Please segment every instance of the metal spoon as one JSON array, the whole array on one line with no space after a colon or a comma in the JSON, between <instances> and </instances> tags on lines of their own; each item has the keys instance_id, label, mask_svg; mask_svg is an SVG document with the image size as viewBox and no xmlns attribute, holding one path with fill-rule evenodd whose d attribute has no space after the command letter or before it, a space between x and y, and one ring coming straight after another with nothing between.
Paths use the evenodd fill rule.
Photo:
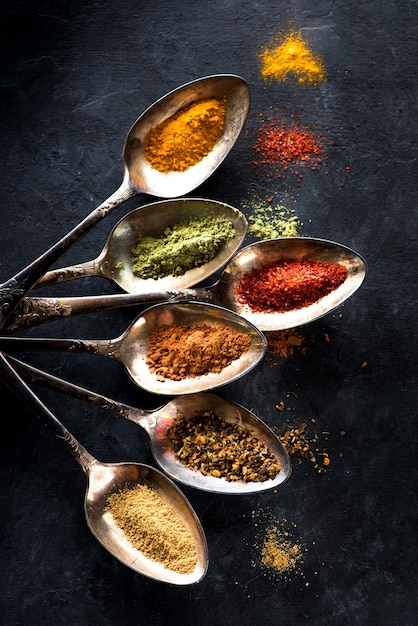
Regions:
<instances>
[{"instance_id":1,"label":"metal spoon","mask_svg":"<svg viewBox=\"0 0 418 626\"><path fill-rule=\"evenodd\" d=\"M204 532L194 510L189 502L173 482L161 472L147 465L135 463L101 463L86 450L43 403L25 383L4 355L0 353L0 373L5 382L33 406L38 415L59 439L64 442L84 471L88 479L84 503L86 521L92 533L108 552L133 570L151 578L164 582L177 585L186 585L199 582L205 576L208 566L208 549ZM128 485L132 486L136 484L145 485L154 490L165 500L188 530L194 542L197 558L197 562L194 571L189 574L183 574L167 569L160 563L151 560L132 546L106 509L107 497Z\"/></svg>"},{"instance_id":2,"label":"metal spoon","mask_svg":"<svg viewBox=\"0 0 418 626\"><path fill-rule=\"evenodd\" d=\"M52 270L43 275L35 287L39 287L78 278L97 275L109 279L129 293L146 293L168 289L181 289L197 284L214 273L227 262L241 245L247 232L247 222L245 216L238 210L227 204L211 200L195 198L183 198L152 203L134 210L118 222L111 232L101 254L94 260L71 266ZM189 270L180 276L167 276L157 280L141 278L133 273L133 257L131 251L139 236L158 236L163 234L166 229L186 220L205 217L224 217L233 224L235 235L219 251L214 259L200 266Z\"/></svg>"},{"instance_id":3,"label":"metal spoon","mask_svg":"<svg viewBox=\"0 0 418 626\"><path fill-rule=\"evenodd\" d=\"M121 336L111 340L93 340L46 338L0 337L0 350L16 349L24 351L29 350L73 352L88 352L113 358L124 366L133 382L144 389L160 395L177 395L213 389L234 381L253 369L263 357L267 348L267 340L258 329L235 313L214 305L196 303L162 303L146 309ZM201 376L184 378L180 380L161 379L151 371L146 363L146 355L149 349L148 337L154 328L163 325L182 325L194 326L206 324L228 328L248 335L251 341L249 350L218 373L210 373Z\"/></svg>"},{"instance_id":4,"label":"metal spoon","mask_svg":"<svg viewBox=\"0 0 418 626\"><path fill-rule=\"evenodd\" d=\"M250 101L249 85L241 77L226 74L209 76L188 83L165 95L144 111L131 128L125 141L123 152L124 178L120 187L82 221L55 244L34 261L0 286L0 329L4 327L6 321L23 297L60 256L102 219L123 202L129 198L140 193L169 198L186 194L204 182L222 162L236 141L247 118ZM152 168L143 153L143 140L149 129L156 126L185 106L201 99L206 99L211 97L226 98L225 128L221 138L210 153L197 164L182 172L172 172L164 174Z\"/></svg>"},{"instance_id":5,"label":"metal spoon","mask_svg":"<svg viewBox=\"0 0 418 626\"><path fill-rule=\"evenodd\" d=\"M115 295L65 298L26 298L4 331L11 332L68 316L97 311L102 309L136 305L147 302L164 301L199 300L213 303L224 307L242 316L262 331L284 330L309 323L331 312L351 296L361 285L365 277L367 269L366 262L360 255L344 245L322 239L297 237L266 240L249 245L235 254L224 269L218 282L211 286L176 291L172 290L146 294L119 294ZM239 302L236 296L236 285L244 274L257 267L280 260L281 258L312 259L341 263L348 269L347 278L341 286L311 305L281 313L255 313L247 306Z\"/></svg>"},{"instance_id":6,"label":"metal spoon","mask_svg":"<svg viewBox=\"0 0 418 626\"><path fill-rule=\"evenodd\" d=\"M106 397L35 368L8 355L7 358L20 374L32 381L80 399L121 416L141 426L148 434L153 455L160 467L172 478L186 485L206 491L227 494L245 494L264 491L275 488L287 480L291 472L291 464L287 451L271 429L260 419L247 409L236 403L220 397L214 394L202 392L178 397L156 410L143 410ZM205 475L191 469L177 459L171 441L166 434L173 424L178 411L186 420L194 416L196 411L212 411L227 422L241 425L255 434L258 440L276 457L280 470L274 479L256 482L232 481Z\"/></svg>"}]
</instances>

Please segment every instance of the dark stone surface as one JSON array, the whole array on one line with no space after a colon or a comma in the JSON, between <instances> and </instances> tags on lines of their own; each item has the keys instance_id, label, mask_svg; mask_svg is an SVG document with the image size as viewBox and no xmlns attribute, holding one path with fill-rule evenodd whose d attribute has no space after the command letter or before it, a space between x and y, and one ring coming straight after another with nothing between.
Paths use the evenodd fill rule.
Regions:
<instances>
[{"instance_id":1,"label":"dark stone surface","mask_svg":"<svg viewBox=\"0 0 418 626\"><path fill-rule=\"evenodd\" d=\"M290 480L276 493L239 497L216 496L183 489L201 519L208 539L210 564L206 577L196 587L176 588L142 577L120 564L93 539L83 516L85 476L64 447L41 424L30 409L2 384L1 463L0 623L9 626L76 624L81 626L258 624L411 626L418 623L417 566L416 322L417 114L416 46L418 26L415 0L393 2L291 2L216 0L210 3L124 0L120 2L18 1L2 3L0 101L1 172L0 280L5 281L54 243L118 187L122 179L122 147L126 133L137 116L156 99L189 80L215 73L237 73L249 82L253 98L246 131L216 174L192 195L223 200L249 213L254 192L263 199L282 191L304 224L300 234L334 240L353 248L367 259L369 271L363 287L336 312L303 329L315 337L312 351L305 356L263 362L249 375L221 392L260 414L271 426L306 421L332 459L327 473L319 474L308 461L295 465ZM293 176L263 178L253 165L252 138L262 114L270 107L300 117L303 125L319 127L330 140L327 161L315 171L305 168L299 186ZM136 425L39 387L39 394L94 456L103 461L134 460L153 464L146 436ZM329 80L315 88L286 83L265 83L261 78L257 52L291 19L325 62ZM33 364L145 409L162 403L131 384L122 368L111 359L90 355L19 354ZM301 571L289 578L269 575L259 567L255 545L264 521L258 523L253 513L270 515L308 549ZM111 338L120 335L140 310L123 309L56 322L23 333L32 336ZM148 201L142 197L129 200L71 249L57 266L96 258L114 224L130 210ZM107 280L95 277L45 289L43 293L75 295L116 292ZM274 408L282 400L288 410L280 412Z\"/></svg>"}]
</instances>

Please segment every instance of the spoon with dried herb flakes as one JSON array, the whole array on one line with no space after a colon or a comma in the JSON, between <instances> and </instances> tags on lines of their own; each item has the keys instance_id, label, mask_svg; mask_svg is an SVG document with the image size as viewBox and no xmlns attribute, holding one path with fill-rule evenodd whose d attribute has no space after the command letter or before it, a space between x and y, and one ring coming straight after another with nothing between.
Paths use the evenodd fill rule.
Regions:
<instances>
[{"instance_id":1,"label":"spoon with dried herb flakes","mask_svg":"<svg viewBox=\"0 0 418 626\"><path fill-rule=\"evenodd\" d=\"M9 363L26 379L82 400L123 417L142 427L148 434L153 455L160 467L172 478L184 484L206 491L228 494L243 494L263 491L276 488L287 480L292 469L287 451L279 439L267 425L250 411L236 403L211 393L190 394L178 397L156 410L144 410L117 401L76 385L8 356Z\"/></svg>"},{"instance_id":2,"label":"spoon with dried herb flakes","mask_svg":"<svg viewBox=\"0 0 418 626\"><path fill-rule=\"evenodd\" d=\"M60 440L64 442L87 476L88 480L84 503L86 521L92 533L105 549L125 565L137 572L159 581L175 585L190 585L198 582L205 576L208 566L208 550L205 534L192 506L175 484L163 473L147 465L136 463L103 463L94 458L74 437L23 380L6 356L0 352L0 376L8 386L30 404L40 418Z\"/></svg>"}]
</instances>

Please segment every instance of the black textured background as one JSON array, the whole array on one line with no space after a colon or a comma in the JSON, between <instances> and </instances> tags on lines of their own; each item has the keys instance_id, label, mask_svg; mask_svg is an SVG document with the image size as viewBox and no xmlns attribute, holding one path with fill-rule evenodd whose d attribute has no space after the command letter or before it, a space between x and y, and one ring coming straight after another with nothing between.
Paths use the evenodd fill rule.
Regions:
<instances>
[{"instance_id":1,"label":"black textured background","mask_svg":"<svg viewBox=\"0 0 418 626\"><path fill-rule=\"evenodd\" d=\"M217 173L192 195L225 201L247 212L254 192L262 198L281 192L304 224L301 235L328 238L353 248L365 257L370 269L362 288L337 311L303 330L316 338L310 355L263 362L249 376L224 388L221 393L256 411L272 426L311 420L332 460L328 471L320 476L308 462L295 465L291 478L277 493L240 497L217 496L183 489L201 519L209 543L210 567L200 584L185 588L169 587L136 574L110 556L91 535L83 518L84 474L68 452L6 387L1 385L0 622L3 626L67 625L94 626L154 625L347 625L412 626L418 624L417 552L416 333L417 104L417 4L415 0L353 2L331 1L214 0L206 3L183 0L17 1L1 3L0 143L0 280L7 279L39 255L117 189L122 180L122 146L129 127L146 107L170 90L201 76L219 73L238 73L250 83L253 101L245 131ZM330 140L327 162L315 171L304 169L301 185L295 188L295 178L263 179L254 168L251 137L269 106L298 117L306 126L320 126ZM40 388L39 394L93 455L103 461L134 460L153 464L145 433L133 424ZM91 355L20 353L21 358L110 396L144 408L158 406L162 401L136 388L114 360ZM293 81L266 83L261 79L258 52L291 20L325 64L329 80L315 87L302 87ZM303 567L290 580L266 574L253 560L258 528L253 514L270 515L308 549ZM28 335L111 339L121 334L141 309L123 309L56 322L28 331ZM153 199L142 196L127 201L68 252L57 266L96 258L114 224L130 210ZM43 293L75 295L117 292L107 280L95 277L45 289ZM274 408L284 400L284 413ZM325 443L321 432L331 433Z\"/></svg>"}]
</instances>

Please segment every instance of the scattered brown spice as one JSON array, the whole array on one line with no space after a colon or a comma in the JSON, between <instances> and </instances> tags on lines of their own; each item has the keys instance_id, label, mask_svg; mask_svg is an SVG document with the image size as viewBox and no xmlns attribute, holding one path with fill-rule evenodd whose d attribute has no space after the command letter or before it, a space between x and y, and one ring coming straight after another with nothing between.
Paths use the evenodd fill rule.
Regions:
<instances>
[{"instance_id":1,"label":"scattered brown spice","mask_svg":"<svg viewBox=\"0 0 418 626\"><path fill-rule=\"evenodd\" d=\"M331 460L326 450L316 445L319 439L318 435L315 433L310 437L308 431L307 423L302 423L296 427L290 426L283 432L276 426L271 427L273 431L281 441L286 449L290 457L294 458L300 464L304 459L312 462L314 467L319 473L323 473L330 464ZM276 404L276 408L281 409Z\"/></svg>"},{"instance_id":2,"label":"scattered brown spice","mask_svg":"<svg viewBox=\"0 0 418 626\"><path fill-rule=\"evenodd\" d=\"M197 555L192 536L173 510L157 492L145 485L137 484L110 495L107 500L107 508L111 513L116 523L123 531L126 537L133 547L139 550L148 558L162 564L168 569L184 574L192 573L197 563Z\"/></svg>"},{"instance_id":3,"label":"scattered brown spice","mask_svg":"<svg viewBox=\"0 0 418 626\"><path fill-rule=\"evenodd\" d=\"M220 372L250 349L251 341L250 336L244 332L240 332L222 325L201 324L196 326L184 325L161 325L154 328L149 336L149 349L146 355L146 362L151 372L155 372L159 380L169 379L174 380L179 380L189 377L195 377Z\"/></svg>"},{"instance_id":4,"label":"scattered brown spice","mask_svg":"<svg viewBox=\"0 0 418 626\"><path fill-rule=\"evenodd\" d=\"M310 349L309 343L306 336L300 331L293 329L286 329L288 330L276 331L270 331L265 333L268 343L268 349L269 353L284 358L292 357L296 354L305 355L309 353Z\"/></svg>"},{"instance_id":5,"label":"scattered brown spice","mask_svg":"<svg viewBox=\"0 0 418 626\"><path fill-rule=\"evenodd\" d=\"M168 430L168 437L172 442L177 458L193 470L198 471L207 476L213 476L217 478L224 478L228 481L260 482L274 478L280 472L280 466L276 458L256 435L238 423L227 422L212 411L198 411L191 419L185 419L181 412L177 414L175 424Z\"/></svg>"}]
</instances>

